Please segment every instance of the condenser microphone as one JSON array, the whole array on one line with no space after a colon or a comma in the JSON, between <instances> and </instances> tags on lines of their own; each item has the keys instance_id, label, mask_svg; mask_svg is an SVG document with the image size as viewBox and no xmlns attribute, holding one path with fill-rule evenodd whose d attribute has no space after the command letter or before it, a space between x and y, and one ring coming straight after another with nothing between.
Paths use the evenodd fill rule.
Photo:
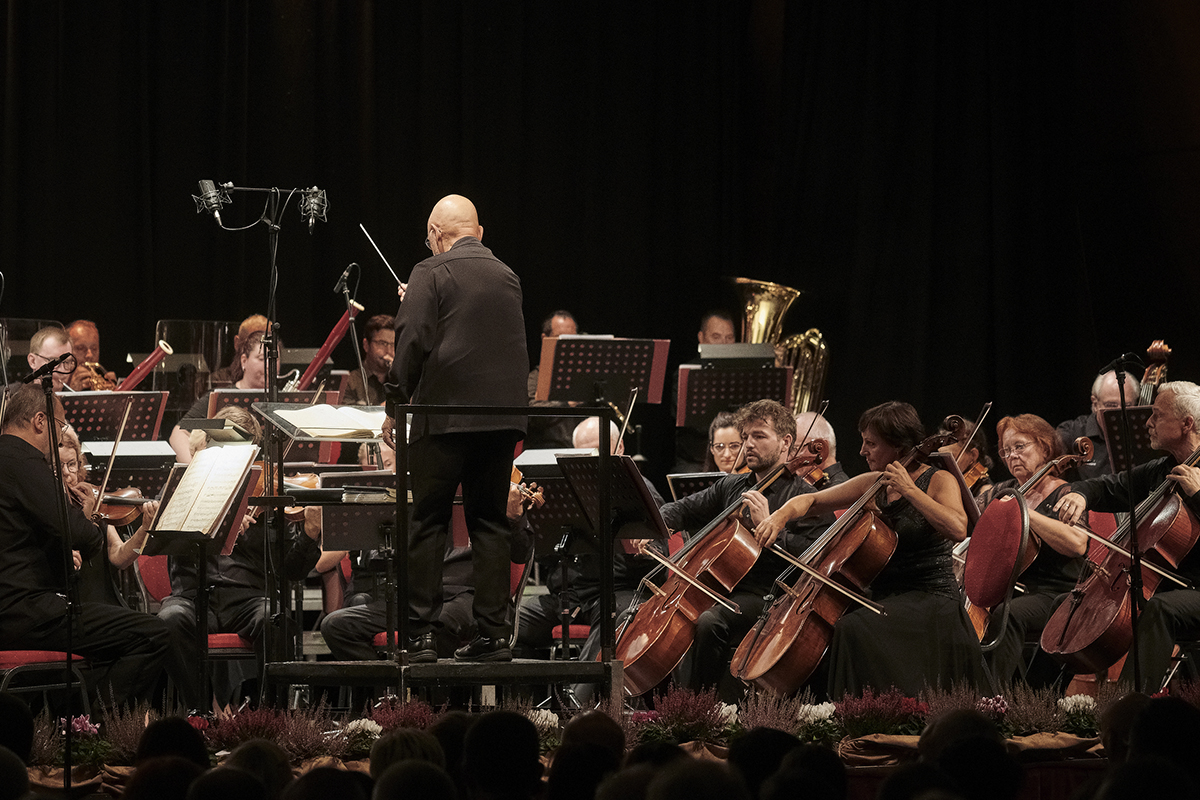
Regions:
<instances>
[{"instance_id":1,"label":"condenser microphone","mask_svg":"<svg viewBox=\"0 0 1200 800\"><path fill-rule=\"evenodd\" d=\"M228 201L227 197L223 196L212 180L199 180L199 186L200 196L192 196L197 205L197 213L207 210L211 213L219 225L223 227L219 212L224 203Z\"/></svg>"}]
</instances>

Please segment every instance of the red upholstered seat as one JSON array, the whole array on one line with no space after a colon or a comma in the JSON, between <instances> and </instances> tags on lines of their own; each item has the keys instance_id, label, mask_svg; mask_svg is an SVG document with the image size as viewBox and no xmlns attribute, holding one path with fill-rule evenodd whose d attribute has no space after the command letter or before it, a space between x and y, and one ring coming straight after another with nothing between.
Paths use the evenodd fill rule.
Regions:
<instances>
[{"instance_id":1,"label":"red upholstered seat","mask_svg":"<svg viewBox=\"0 0 1200 800\"><path fill-rule=\"evenodd\" d=\"M209 634L208 640L210 650L215 648L226 649L238 648L252 651L254 646L253 643L234 633L217 633L215 634Z\"/></svg>"},{"instance_id":2,"label":"red upholstered seat","mask_svg":"<svg viewBox=\"0 0 1200 800\"><path fill-rule=\"evenodd\" d=\"M591 627L585 624L570 624L568 627L568 639L572 641L577 640L581 641L586 640L590 633ZM562 638L562 625L557 625L552 630L552 638L556 643Z\"/></svg>"},{"instance_id":3,"label":"red upholstered seat","mask_svg":"<svg viewBox=\"0 0 1200 800\"><path fill-rule=\"evenodd\" d=\"M0 651L0 670L7 670L16 667L37 664L65 663L67 653L59 651L27 650L12 650L10 651ZM81 662L85 658L74 653L71 657L72 662Z\"/></svg>"}]
</instances>

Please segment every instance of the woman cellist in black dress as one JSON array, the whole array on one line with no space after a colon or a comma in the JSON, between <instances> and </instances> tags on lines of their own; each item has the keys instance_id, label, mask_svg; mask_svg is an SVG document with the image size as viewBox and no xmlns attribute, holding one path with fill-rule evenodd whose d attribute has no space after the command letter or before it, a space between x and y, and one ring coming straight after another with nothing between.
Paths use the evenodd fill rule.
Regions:
<instances>
[{"instance_id":1,"label":"woman cellist in black dress","mask_svg":"<svg viewBox=\"0 0 1200 800\"><path fill-rule=\"evenodd\" d=\"M907 469L896 463L924 439L924 429L912 405L890 401L863 412L858 426L862 439L861 454L872 471L820 492L795 496L755 528L756 538L765 546L793 519L849 507L882 476L883 484L869 506L896 533L898 542L894 555L871 585L872 599L884 606L886 616L861 607L849 611L837 621L825 661L828 697L839 700L844 694L859 695L867 687L884 692L893 686L913 697L928 685L946 688L964 680L976 687L985 683L980 646L963 608L952 569L951 546L967 536L967 519L957 481L945 472L914 460Z\"/></svg>"}]
</instances>

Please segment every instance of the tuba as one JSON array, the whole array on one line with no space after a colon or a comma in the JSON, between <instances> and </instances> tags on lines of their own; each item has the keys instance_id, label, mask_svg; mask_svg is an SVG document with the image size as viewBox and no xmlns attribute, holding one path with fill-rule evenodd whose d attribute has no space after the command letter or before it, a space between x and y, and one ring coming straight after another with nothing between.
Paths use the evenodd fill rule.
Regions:
<instances>
[{"instance_id":1,"label":"tuba","mask_svg":"<svg viewBox=\"0 0 1200 800\"><path fill-rule=\"evenodd\" d=\"M816 409L822 401L828 364L828 352L821 332L814 327L802 334L794 334L781 339L783 320L795 299L800 296L801 291L776 283L739 277L733 279L742 302L743 314L742 341L746 343L770 343L776 346L777 364L792 367L792 399L791 410L793 414Z\"/></svg>"}]
</instances>

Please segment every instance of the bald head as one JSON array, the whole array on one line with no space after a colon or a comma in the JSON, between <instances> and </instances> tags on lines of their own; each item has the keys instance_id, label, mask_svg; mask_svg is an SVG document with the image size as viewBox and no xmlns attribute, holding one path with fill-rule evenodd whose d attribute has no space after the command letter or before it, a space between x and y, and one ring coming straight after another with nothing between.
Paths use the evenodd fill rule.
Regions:
<instances>
[{"instance_id":1,"label":"bald head","mask_svg":"<svg viewBox=\"0 0 1200 800\"><path fill-rule=\"evenodd\" d=\"M575 448L590 449L599 449L600 421L598 417L588 417L576 426L572 436L572 443ZM624 453L623 442L618 438L619 430L615 424L610 421L610 446L613 454L620 455Z\"/></svg>"},{"instance_id":2,"label":"bald head","mask_svg":"<svg viewBox=\"0 0 1200 800\"><path fill-rule=\"evenodd\" d=\"M473 203L467 198L460 195L448 195L440 200L434 207L430 215L427 225L428 240L431 248L435 254L446 252L455 242L469 235L482 241L483 229L479 224L477 211Z\"/></svg>"},{"instance_id":3,"label":"bald head","mask_svg":"<svg viewBox=\"0 0 1200 800\"><path fill-rule=\"evenodd\" d=\"M836 439L833 428L823 416L811 411L806 411L796 415L796 441L802 445L806 442L813 439L824 439L828 446L827 457L821 466L828 466L836 461Z\"/></svg>"}]
</instances>

